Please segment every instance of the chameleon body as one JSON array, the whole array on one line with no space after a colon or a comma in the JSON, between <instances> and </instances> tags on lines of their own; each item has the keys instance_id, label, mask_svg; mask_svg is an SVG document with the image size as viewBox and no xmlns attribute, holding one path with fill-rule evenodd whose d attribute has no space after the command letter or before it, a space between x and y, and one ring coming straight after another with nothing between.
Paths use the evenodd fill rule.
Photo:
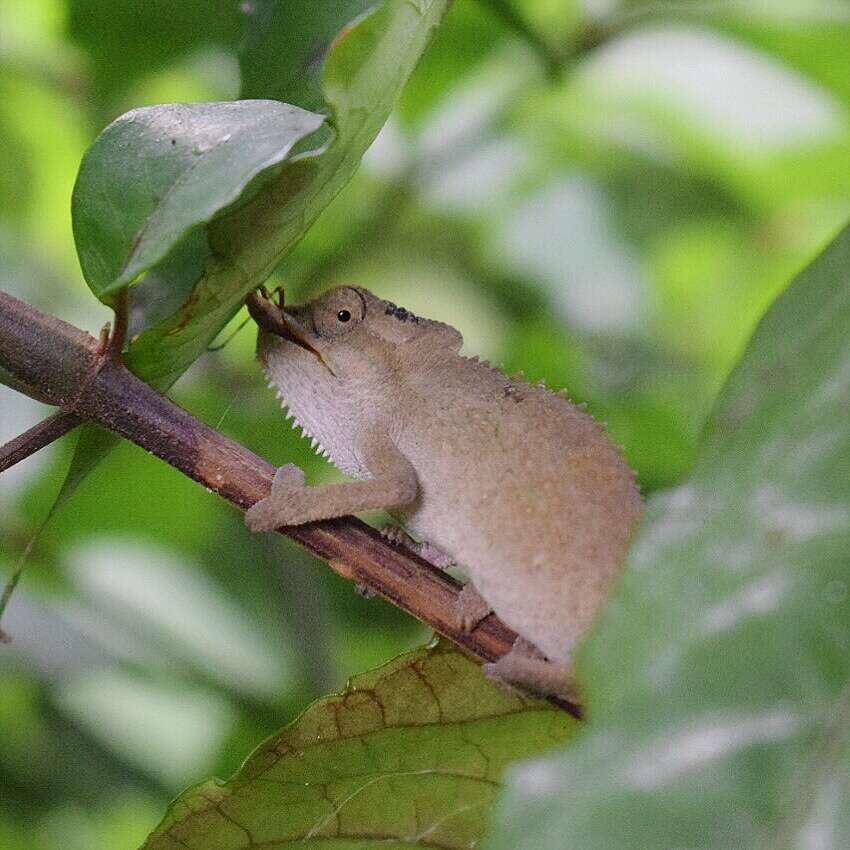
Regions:
<instances>
[{"instance_id":1,"label":"chameleon body","mask_svg":"<svg viewBox=\"0 0 850 850\"><path fill-rule=\"evenodd\" d=\"M272 494L249 510L245 521L255 531L383 507L407 530L466 573L477 594L470 590L459 616L470 629L491 609L525 640L494 674L543 691L569 691L563 674L571 664L574 645L593 620L614 579L642 507L634 476L601 424L562 395L508 377L487 364L461 355L462 336L450 325L418 317L358 287L338 287L304 306L282 309L268 302L252 310L261 325L257 355L292 418L339 469L356 482L305 488L302 472L290 464L278 470Z\"/></svg>"}]
</instances>

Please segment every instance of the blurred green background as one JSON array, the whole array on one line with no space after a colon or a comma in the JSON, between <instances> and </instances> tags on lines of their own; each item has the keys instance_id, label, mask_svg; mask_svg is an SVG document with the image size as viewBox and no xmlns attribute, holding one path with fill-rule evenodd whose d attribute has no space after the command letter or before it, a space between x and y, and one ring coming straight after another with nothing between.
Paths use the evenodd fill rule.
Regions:
<instances>
[{"instance_id":1,"label":"blurred green background","mask_svg":"<svg viewBox=\"0 0 850 850\"><path fill-rule=\"evenodd\" d=\"M675 484L690 467L703 420L720 385L766 305L847 219L850 204L850 4L836 0L640 3L611 0L512 0L526 32L505 14L506 3L458 0L360 171L277 274L293 301L337 282L355 281L414 311L450 322L463 331L467 350L569 392L607 422L649 491ZM363 599L325 567L281 539L248 535L237 512L138 448L124 444L96 470L35 541L28 570L3 623L15 640L0 649L0 847L4 850L112 850L137 846L185 784L231 773L257 742L355 673L427 638L425 629L381 601ZM110 316L83 285L72 241L69 200L80 157L102 127L128 108L156 102L231 99L238 91L239 10L234 0L0 0L0 288L95 332ZM302 463L313 482L337 475L286 425L252 358L254 332L246 326L224 349L204 356L173 390L178 403L272 461ZM60 484L74 444L71 437L0 476L0 572L8 575L44 518ZM8 440L46 414L43 406L0 386L0 441ZM560 73L547 72L546 54L564 56Z\"/></svg>"}]
</instances>

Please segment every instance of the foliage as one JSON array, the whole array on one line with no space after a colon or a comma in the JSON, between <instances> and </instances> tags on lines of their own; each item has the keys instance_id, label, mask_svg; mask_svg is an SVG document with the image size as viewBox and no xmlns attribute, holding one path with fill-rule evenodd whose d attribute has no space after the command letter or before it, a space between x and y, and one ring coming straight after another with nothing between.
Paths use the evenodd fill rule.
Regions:
<instances>
[{"instance_id":1,"label":"foliage","mask_svg":"<svg viewBox=\"0 0 850 850\"><path fill-rule=\"evenodd\" d=\"M504 767L512 760L532 756L568 739L579 724L553 706L509 692L484 677L478 664L445 640L400 657L375 671L355 677L341 694L315 703L294 723L255 750L234 778L225 784L207 783L184 793L145 845L146 850L181 848L280 846L296 841L305 847L350 847L356 842L393 847L409 846L467 848L480 840L487 825L487 812L497 794Z\"/></svg>"},{"instance_id":2,"label":"foliage","mask_svg":"<svg viewBox=\"0 0 850 850\"><path fill-rule=\"evenodd\" d=\"M334 33L341 33L321 61L324 104L330 111L334 136L316 150L301 150L288 166L279 167L296 146L322 124L321 116L297 108L302 99L314 106L319 93L305 91L297 67L288 81L274 77L269 93L294 105L267 109L261 101L226 104L164 105L125 115L103 133L85 158L75 192L75 236L87 282L97 296L111 304L117 291L135 282L141 273L150 271L144 282L143 309L158 318L144 317L127 355L127 363L141 376L166 388L195 360L241 306L246 295L260 285L347 181L387 117L401 87L446 8L447 0L428 0L416 4L400 0L386 0L353 21L346 16L353 11L341 6L322 16ZM247 33L241 55L243 73L258 63L263 69L269 53L286 51L282 38L257 43L256 31L265 30L267 15L282 4L257 3L248 7ZM249 75L246 93L255 98L267 94ZM113 209L117 197L124 197L120 219L115 221ZM287 26L273 32L294 37Z\"/></svg>"},{"instance_id":3,"label":"foliage","mask_svg":"<svg viewBox=\"0 0 850 850\"><path fill-rule=\"evenodd\" d=\"M173 395L197 415L276 463L296 461L317 481L335 475L289 430L257 373L248 331L213 355L206 348L238 311L245 293L271 273L296 301L331 283L354 279L413 310L460 326L468 349L586 400L623 446L651 500L647 523L617 597L580 658L592 720L564 751L515 771L490 843L545 847L553 831L559 846L664 847L698 833L716 846L797 846L798 820L826 847L846 845L846 764L846 520L846 432L838 393L845 392L846 235L776 303L717 403L704 441L703 422L750 333L775 297L846 221L850 206L850 16L835 2L579 4L560 0L456 0L449 12L436 0L106 2L102 0L0 0L0 287L97 332L110 312L91 296L78 267L68 203L77 174L74 228L88 284L106 304L127 284L133 331L126 361L144 378ZM235 512L134 447L111 444L91 428L73 459L74 495L50 521L4 624L15 639L0 654L0 846L14 850L110 850L141 845L178 791L207 777L233 775L245 753L346 679L424 641L422 629L386 604L356 596L348 584L289 545L249 536ZM10 571L54 499L74 446L69 442L0 476L0 568ZM544 741L501 719L491 741L496 763L544 751ZM43 414L43 408L0 386L0 440L12 437ZM481 838L487 807L443 820L435 829L450 846ZM478 701L499 693L454 652L443 648L475 683L463 692ZM377 781L350 802L383 817L387 788ZM280 735L295 735L341 699L329 698ZM447 753L409 748L406 728L385 732L407 757ZM397 792L428 796L433 776L394 783ZM156 144L151 122L193 116ZM229 125L208 138L194 138L211 116L224 112ZM418 652L366 677L397 676ZM338 788L363 786L355 770ZM435 740L451 729L413 730ZM316 772L333 769L314 753Z\"/></svg>"},{"instance_id":4,"label":"foliage","mask_svg":"<svg viewBox=\"0 0 850 850\"><path fill-rule=\"evenodd\" d=\"M844 414L850 395L850 226L771 307L719 398L696 468L685 485L654 498L620 586L579 660L594 727L565 752L516 772L491 847L582 848L779 848L805 846L805 835L828 835L826 847L843 847L850 841L850 600L847 577L850 566L850 423Z\"/></svg>"},{"instance_id":5,"label":"foliage","mask_svg":"<svg viewBox=\"0 0 850 850\"><path fill-rule=\"evenodd\" d=\"M324 117L273 101L251 100L208 104L171 104L132 111L110 124L84 158L73 202L75 231L83 272L94 294L111 304L115 296L180 248L182 242L242 199L249 185L261 191L264 177L284 161L294 146L320 128ZM152 324L145 316L140 329ZM188 296L182 292L179 303Z\"/></svg>"}]
</instances>

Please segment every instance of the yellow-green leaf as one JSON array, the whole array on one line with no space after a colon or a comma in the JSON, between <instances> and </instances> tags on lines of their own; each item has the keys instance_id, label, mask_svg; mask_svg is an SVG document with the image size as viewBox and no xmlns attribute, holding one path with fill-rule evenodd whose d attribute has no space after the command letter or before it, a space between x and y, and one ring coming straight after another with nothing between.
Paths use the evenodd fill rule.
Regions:
<instances>
[{"instance_id":1,"label":"yellow-green leaf","mask_svg":"<svg viewBox=\"0 0 850 850\"><path fill-rule=\"evenodd\" d=\"M247 850L252 847L345 850L356 848L436 847L463 850L474 847L487 829L490 809L499 791L502 774L509 762L539 754L568 739L577 728L577 721L549 704L506 689L484 677L476 660L442 639L431 646L400 657L374 671L355 677L343 693L314 703L299 719L263 744L228 783L208 782L184 792L146 843L143 850Z\"/></svg>"}]
</instances>

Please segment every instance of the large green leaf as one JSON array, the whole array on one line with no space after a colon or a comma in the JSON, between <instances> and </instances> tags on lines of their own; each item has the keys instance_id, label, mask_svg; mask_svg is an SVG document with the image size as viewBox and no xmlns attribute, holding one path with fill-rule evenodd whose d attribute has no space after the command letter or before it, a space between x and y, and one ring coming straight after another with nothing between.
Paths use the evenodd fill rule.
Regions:
<instances>
[{"instance_id":1,"label":"large green leaf","mask_svg":"<svg viewBox=\"0 0 850 850\"><path fill-rule=\"evenodd\" d=\"M281 163L297 143L317 130L325 120L319 115L268 99L217 103L168 104L136 109L120 117L103 131L83 159L72 200L75 238L84 275L95 296L110 304L118 292L168 256L194 229L211 222L216 216L239 200L255 180Z\"/></svg>"},{"instance_id":2,"label":"large green leaf","mask_svg":"<svg viewBox=\"0 0 850 850\"><path fill-rule=\"evenodd\" d=\"M125 361L137 374L160 387L169 386L202 352L240 307L246 294L261 284L353 174L365 152L384 123L402 87L447 8L450 0L385 0L347 24L337 34L325 56L323 67L323 92L334 130L333 138L320 151L306 152L284 164L276 177L265 184L248 203L212 222L207 228L193 231L194 239L186 240L132 290L133 298L155 306L156 321L133 340ZM248 46L242 70L253 54ZM302 90L293 83L292 95Z\"/></svg>"},{"instance_id":3,"label":"large green leaf","mask_svg":"<svg viewBox=\"0 0 850 850\"><path fill-rule=\"evenodd\" d=\"M491 848L674 849L782 850L794 847L847 848L850 842L850 368L850 226L793 283L766 315L718 401L695 472L685 485L653 500L620 586L579 659L592 726L569 750L514 773Z\"/></svg>"},{"instance_id":4,"label":"large green leaf","mask_svg":"<svg viewBox=\"0 0 850 850\"><path fill-rule=\"evenodd\" d=\"M173 805L165 819L145 844L146 850L235 850L260 846L273 850L294 847L348 850L363 848L439 847L465 849L475 846L484 833L505 766L514 760L538 754L569 738L578 726L575 720L548 704L507 690L484 677L477 662L443 639L431 647L404 655L376 670L354 678L343 693L316 703L296 721L259 747L229 783L209 782L186 791Z\"/></svg>"}]
</instances>

